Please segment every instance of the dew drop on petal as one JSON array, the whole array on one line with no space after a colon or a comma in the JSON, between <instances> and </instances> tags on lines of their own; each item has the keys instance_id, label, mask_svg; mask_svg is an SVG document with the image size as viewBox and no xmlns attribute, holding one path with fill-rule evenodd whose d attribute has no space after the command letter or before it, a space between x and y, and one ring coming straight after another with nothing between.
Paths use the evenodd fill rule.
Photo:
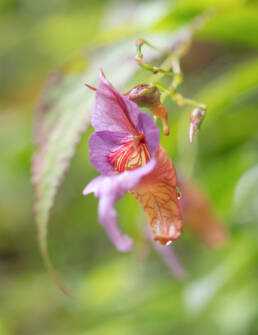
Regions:
<instances>
[{"instance_id":1,"label":"dew drop on petal","mask_svg":"<svg viewBox=\"0 0 258 335\"><path fill-rule=\"evenodd\" d=\"M180 200L182 196L182 192L179 186L176 186L177 195L177 199Z\"/></svg>"}]
</instances>

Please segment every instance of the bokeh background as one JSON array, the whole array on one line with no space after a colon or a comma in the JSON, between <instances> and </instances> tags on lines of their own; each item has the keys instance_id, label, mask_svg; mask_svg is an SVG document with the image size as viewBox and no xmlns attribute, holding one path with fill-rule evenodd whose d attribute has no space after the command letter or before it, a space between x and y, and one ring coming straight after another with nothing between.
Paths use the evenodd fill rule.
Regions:
<instances>
[{"instance_id":1,"label":"bokeh background","mask_svg":"<svg viewBox=\"0 0 258 335\"><path fill-rule=\"evenodd\" d=\"M25 0L0 0L0 250L0 335L116 335L143 334L258 335L258 288L257 284L258 266L258 129L258 1L236 0L218 1L206 0L155 1ZM182 67L185 77L181 92L208 105L208 114L192 145L188 144L189 108L180 108L167 98L171 133L169 140L162 138L162 142L182 175L195 181L210 199L212 206L228 232L227 242L215 249L185 227L183 236L173 247L189 275L184 281L177 281L158 255L142 237L145 219L137 203L128 195L117 203L121 228L135 238L134 251L120 255L109 241L97 219L97 200L91 196L84 198L81 193L86 183L96 176L96 172L89 162L87 142L91 129L84 133L59 192L51 214L49 229L49 251L60 277L72 295L71 299L64 296L51 280L43 265L38 248L33 213L34 191L31 182L31 158L36 149L33 132L36 108L43 83L51 71L61 68L76 74L85 64L84 51L132 40L128 54L134 52L134 41L143 35L163 32L175 34L178 29L188 24L193 17L207 9L215 10L216 14L196 35L191 48L182 61ZM139 69L131 84L145 80L147 74ZM106 69L106 76L113 69Z\"/></svg>"}]
</instances>

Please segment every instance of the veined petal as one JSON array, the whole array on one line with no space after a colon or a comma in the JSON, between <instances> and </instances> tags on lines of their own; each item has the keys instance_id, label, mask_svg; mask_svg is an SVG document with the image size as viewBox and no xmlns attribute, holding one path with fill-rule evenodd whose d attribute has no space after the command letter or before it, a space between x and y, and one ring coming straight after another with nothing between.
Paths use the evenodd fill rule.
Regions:
<instances>
[{"instance_id":1,"label":"veined petal","mask_svg":"<svg viewBox=\"0 0 258 335\"><path fill-rule=\"evenodd\" d=\"M115 202L127 192L136 186L144 176L148 175L154 169L156 162L153 158L149 163L137 169L130 171L126 171L123 173L111 176L100 176L91 181L86 187L83 192L84 196L92 192L99 200L99 205L98 210L99 220L103 225L110 239L118 250L122 252L126 252L130 250L132 246L132 240L129 236L122 234L117 225L117 214L115 208Z\"/></svg>"},{"instance_id":2,"label":"veined petal","mask_svg":"<svg viewBox=\"0 0 258 335\"><path fill-rule=\"evenodd\" d=\"M143 208L147 217L154 239L158 241L162 244L168 244L173 241L179 239L182 233L182 220L176 188L177 185L176 174L173 164L167 155L164 149L160 146L155 156L157 164L152 172L141 179L140 183L136 185L131 192L133 196L137 199Z\"/></svg>"},{"instance_id":3,"label":"veined petal","mask_svg":"<svg viewBox=\"0 0 258 335\"><path fill-rule=\"evenodd\" d=\"M159 144L160 134L159 130L151 116L146 113L140 111L137 105L121 94L107 81L102 71L100 73L99 85L96 91L96 98L91 117L91 121L94 128L97 133L107 131L112 134L116 133L123 134L125 138L130 137L137 137L142 136L148 147L151 157L155 154Z\"/></svg>"},{"instance_id":4,"label":"veined petal","mask_svg":"<svg viewBox=\"0 0 258 335\"><path fill-rule=\"evenodd\" d=\"M138 123L138 116L139 112L138 106L127 98L120 94L105 77L103 72L101 70L100 74L98 87L96 91L96 99L91 118L91 121L95 131L106 131L104 130L123 132L129 133L137 136L139 134Z\"/></svg>"},{"instance_id":5,"label":"veined petal","mask_svg":"<svg viewBox=\"0 0 258 335\"><path fill-rule=\"evenodd\" d=\"M112 152L118 150L121 146L124 141L129 140L128 134L124 133L116 132L105 131L101 131L92 134L89 139L88 143L89 149L89 154L90 160L93 165L100 174L106 175L110 175L114 174L114 169L111 163L109 158ZM132 139L131 135L130 139Z\"/></svg>"},{"instance_id":6,"label":"veined petal","mask_svg":"<svg viewBox=\"0 0 258 335\"><path fill-rule=\"evenodd\" d=\"M141 167L147 163L155 153L158 147L160 135L159 131L155 124L149 115L141 112L139 115L140 125L141 125L145 135L141 135L136 137L126 133L106 131L99 131L91 135L89 139L89 153L91 162L98 172L104 175L110 175L117 172L120 173L128 170L132 170Z\"/></svg>"}]
</instances>

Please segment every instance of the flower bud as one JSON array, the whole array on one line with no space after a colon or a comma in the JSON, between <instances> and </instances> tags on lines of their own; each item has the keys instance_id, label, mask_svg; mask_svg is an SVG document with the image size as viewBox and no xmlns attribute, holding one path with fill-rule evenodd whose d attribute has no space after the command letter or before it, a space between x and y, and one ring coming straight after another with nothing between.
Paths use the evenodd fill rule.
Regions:
<instances>
[{"instance_id":1,"label":"flower bud","mask_svg":"<svg viewBox=\"0 0 258 335\"><path fill-rule=\"evenodd\" d=\"M135 86L124 94L124 95L139 106L141 107L145 107L149 108L153 115L161 119L163 126L163 130L165 134L165 135L169 135L169 130L167 122L168 118L168 115L167 110L164 105L160 102L160 93L158 89L155 85L151 84L141 84Z\"/></svg>"},{"instance_id":2,"label":"flower bud","mask_svg":"<svg viewBox=\"0 0 258 335\"><path fill-rule=\"evenodd\" d=\"M206 113L204 109L199 108L195 108L191 113L190 120L190 130L189 135L190 143L192 143L193 137L195 132L199 129L202 122L204 118Z\"/></svg>"}]
</instances>

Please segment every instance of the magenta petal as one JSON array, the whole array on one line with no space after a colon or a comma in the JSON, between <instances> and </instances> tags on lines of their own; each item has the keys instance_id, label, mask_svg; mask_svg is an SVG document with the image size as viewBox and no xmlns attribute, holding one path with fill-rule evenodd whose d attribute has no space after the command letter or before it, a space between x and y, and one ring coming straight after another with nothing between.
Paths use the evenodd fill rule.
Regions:
<instances>
[{"instance_id":1,"label":"magenta petal","mask_svg":"<svg viewBox=\"0 0 258 335\"><path fill-rule=\"evenodd\" d=\"M109 176L100 176L91 181L86 187L82 193L85 195L92 193L99 198L99 202L98 213L100 222L102 223L110 239L118 250L122 252L126 252L130 250L132 246L132 239L128 236L121 233L117 225L117 215L114 206L116 201L124 195L128 191L138 184L142 177L150 173L153 169L156 163L154 159L153 159L145 165L135 170L125 172L117 175Z\"/></svg>"}]
</instances>

